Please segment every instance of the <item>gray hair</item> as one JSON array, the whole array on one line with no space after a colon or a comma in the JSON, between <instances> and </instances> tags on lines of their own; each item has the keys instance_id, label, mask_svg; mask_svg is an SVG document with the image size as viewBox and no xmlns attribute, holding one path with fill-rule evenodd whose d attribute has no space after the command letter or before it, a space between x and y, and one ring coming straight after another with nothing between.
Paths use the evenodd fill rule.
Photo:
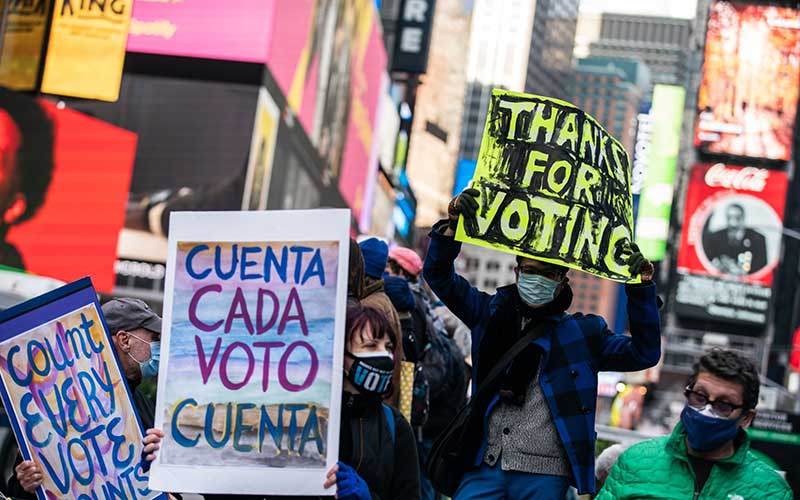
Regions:
<instances>
[{"instance_id":1,"label":"gray hair","mask_svg":"<svg viewBox=\"0 0 800 500\"><path fill-rule=\"evenodd\" d=\"M610 471L620 456L628 447L628 445L622 444L614 444L605 449L596 459L595 476L600 482L604 482Z\"/></svg>"}]
</instances>

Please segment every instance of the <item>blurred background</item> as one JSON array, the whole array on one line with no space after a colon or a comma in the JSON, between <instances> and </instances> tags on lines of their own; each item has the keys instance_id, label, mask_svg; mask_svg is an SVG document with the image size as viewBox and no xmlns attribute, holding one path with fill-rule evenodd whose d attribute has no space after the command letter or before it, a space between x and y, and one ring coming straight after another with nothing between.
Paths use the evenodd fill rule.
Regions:
<instances>
[{"instance_id":1,"label":"blurred background","mask_svg":"<svg viewBox=\"0 0 800 500\"><path fill-rule=\"evenodd\" d=\"M652 0L637 2L615 0L125 0L106 2L31 0L0 2L0 84L19 95L42 100L54 126L51 136L32 126L29 141L53 149L52 164L18 164L24 182L15 187L28 200L25 217L5 217L0 228L0 300L4 307L63 282L89 274L102 294L136 296L162 307L169 214L173 210L248 210L350 207L353 237L375 236L424 252L430 226L445 214L449 200L469 184L477 160L491 89L502 88L566 99L591 114L625 145L631 158L637 242L657 267L662 308L664 356L660 365L641 374L601 373L598 430L607 443L666 433L678 419L686 377L700 352L721 345L753 356L764 374L758 417L751 432L755 448L786 471L796 492L800 486L800 234L800 182L797 175L797 110L800 85L800 17L798 1ZM574 311L602 314L617 332L627 331L624 293L616 283L573 271ZM487 292L513 281L514 256L465 245L458 262L459 271Z\"/></svg>"}]
</instances>

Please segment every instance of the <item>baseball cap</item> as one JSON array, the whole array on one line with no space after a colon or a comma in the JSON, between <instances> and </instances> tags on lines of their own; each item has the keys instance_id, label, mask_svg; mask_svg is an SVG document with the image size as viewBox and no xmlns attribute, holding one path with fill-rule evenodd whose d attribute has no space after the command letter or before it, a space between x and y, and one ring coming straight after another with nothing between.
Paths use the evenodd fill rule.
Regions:
<instances>
[{"instance_id":1,"label":"baseball cap","mask_svg":"<svg viewBox=\"0 0 800 500\"><path fill-rule=\"evenodd\" d=\"M139 328L144 328L153 332L160 334L162 326L162 320L144 301L134 298L117 298L103 304L102 309L105 319L111 335L114 335L122 330L129 331Z\"/></svg>"}]
</instances>

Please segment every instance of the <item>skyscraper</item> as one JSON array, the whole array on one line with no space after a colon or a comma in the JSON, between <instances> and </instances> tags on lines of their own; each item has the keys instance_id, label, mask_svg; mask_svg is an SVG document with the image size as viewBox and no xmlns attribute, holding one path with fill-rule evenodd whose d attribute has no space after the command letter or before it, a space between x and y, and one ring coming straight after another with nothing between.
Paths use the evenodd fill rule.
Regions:
<instances>
[{"instance_id":1,"label":"skyscraper","mask_svg":"<svg viewBox=\"0 0 800 500\"><path fill-rule=\"evenodd\" d=\"M621 58L637 57L646 63L652 74L651 86L647 93L651 92L653 84L685 85L687 77L687 57L691 32L692 20L688 19L608 13L580 13L575 41L575 56L579 58L590 56Z\"/></svg>"},{"instance_id":2,"label":"skyscraper","mask_svg":"<svg viewBox=\"0 0 800 500\"><path fill-rule=\"evenodd\" d=\"M476 160L479 149L492 88L502 88L564 98L572 76L572 53L578 9L578 0L476 0L473 13L467 70L467 92L464 103L464 112L461 137L460 158Z\"/></svg>"},{"instance_id":3,"label":"skyscraper","mask_svg":"<svg viewBox=\"0 0 800 500\"><path fill-rule=\"evenodd\" d=\"M577 60L574 80L572 86L571 102L593 116L616 138L624 145L630 156L633 151L636 128L636 118L643 98L650 87L650 72L646 64L638 60L603 57L590 57Z\"/></svg>"},{"instance_id":4,"label":"skyscraper","mask_svg":"<svg viewBox=\"0 0 800 500\"><path fill-rule=\"evenodd\" d=\"M452 192L452 185L458 152L466 74L467 33L470 26L469 12L464 8L464 0L437 0L428 63L427 73L421 77L422 83L417 90L406 172L417 198L416 226L429 227L444 214Z\"/></svg>"}]
</instances>

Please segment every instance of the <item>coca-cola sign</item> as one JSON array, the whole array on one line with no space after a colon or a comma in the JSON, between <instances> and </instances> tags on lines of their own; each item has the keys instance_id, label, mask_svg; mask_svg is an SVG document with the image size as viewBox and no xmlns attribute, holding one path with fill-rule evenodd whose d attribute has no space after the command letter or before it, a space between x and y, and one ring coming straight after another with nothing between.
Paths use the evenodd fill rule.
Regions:
<instances>
[{"instance_id":1,"label":"coca-cola sign","mask_svg":"<svg viewBox=\"0 0 800 500\"><path fill-rule=\"evenodd\" d=\"M680 249L678 253L677 271L679 275L676 297L676 312L682 316L762 327L767 324L772 296L773 275L780 261L784 206L788 180L785 172L717 163L695 165L691 170L686 197ZM754 333L762 329L748 330Z\"/></svg>"},{"instance_id":2,"label":"coca-cola sign","mask_svg":"<svg viewBox=\"0 0 800 500\"><path fill-rule=\"evenodd\" d=\"M766 186L769 175L769 170L752 167L736 168L730 168L722 163L717 163L708 169L705 175L705 183L710 187L720 187L744 191L762 192Z\"/></svg>"}]
</instances>

